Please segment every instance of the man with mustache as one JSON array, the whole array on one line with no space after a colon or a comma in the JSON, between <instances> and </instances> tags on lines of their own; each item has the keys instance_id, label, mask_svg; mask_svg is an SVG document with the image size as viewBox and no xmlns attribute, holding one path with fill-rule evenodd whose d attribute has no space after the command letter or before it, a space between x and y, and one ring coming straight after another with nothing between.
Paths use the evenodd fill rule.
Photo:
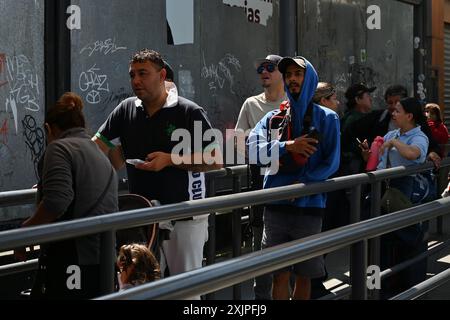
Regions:
<instances>
[{"instance_id":1,"label":"man with mustache","mask_svg":"<svg viewBox=\"0 0 450 320\"><path fill-rule=\"evenodd\" d=\"M335 112L312 102L318 84L318 76L312 64L303 57L285 57L278 63L278 68L283 75L286 91L289 101L281 106L282 110L269 112L256 126L250 134L248 144L250 153L256 153L261 154L267 150L272 154L278 149L280 166L276 173L272 168L266 170L264 180L264 189L300 183L311 183L325 180L338 169L340 156L339 119ZM273 202L267 204L264 212L264 228L262 244L263 249L316 234L321 232L322 218L326 202L326 194L317 194L293 199ZM274 274L272 294L274 299L289 299L289 280L291 271L295 272L296 282L293 294L293 299L310 299L311 279L324 276L324 258L320 256L277 271ZM274 118L281 115L288 115L283 123L287 123L286 131L292 133L277 135L277 139L270 138L281 129L273 126Z\"/></svg>"}]
</instances>

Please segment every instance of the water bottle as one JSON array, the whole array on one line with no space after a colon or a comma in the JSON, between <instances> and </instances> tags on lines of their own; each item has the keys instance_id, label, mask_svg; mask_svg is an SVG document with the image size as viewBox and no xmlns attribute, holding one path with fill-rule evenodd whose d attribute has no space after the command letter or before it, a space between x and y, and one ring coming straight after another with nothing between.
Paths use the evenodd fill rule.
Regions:
<instances>
[{"instance_id":1,"label":"water bottle","mask_svg":"<svg viewBox=\"0 0 450 320\"><path fill-rule=\"evenodd\" d=\"M366 171L371 171L376 170L377 167L379 162L379 151L381 146L383 145L384 141L383 137L379 136L377 136L372 143L370 148L370 152L366 167Z\"/></svg>"}]
</instances>

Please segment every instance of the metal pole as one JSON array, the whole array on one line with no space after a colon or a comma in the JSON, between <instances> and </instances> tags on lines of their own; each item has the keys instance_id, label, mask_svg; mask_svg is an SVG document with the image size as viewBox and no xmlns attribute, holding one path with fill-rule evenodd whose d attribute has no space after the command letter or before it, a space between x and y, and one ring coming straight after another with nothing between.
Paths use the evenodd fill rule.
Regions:
<instances>
[{"instance_id":1,"label":"metal pole","mask_svg":"<svg viewBox=\"0 0 450 320\"><path fill-rule=\"evenodd\" d=\"M381 188L381 182L377 181L371 185L371 211L370 218L380 217L380 210ZM378 266L380 265L380 239L381 238L377 237L369 240L370 264ZM379 300L379 290L371 290L371 298L375 300Z\"/></svg>"},{"instance_id":2,"label":"metal pole","mask_svg":"<svg viewBox=\"0 0 450 320\"><path fill-rule=\"evenodd\" d=\"M352 288L352 299L367 300L366 283L367 257L367 240L358 242L351 246L350 261L350 272ZM361 203L361 185L357 185L351 189L350 210L350 223L355 223L360 221Z\"/></svg>"},{"instance_id":3,"label":"metal pole","mask_svg":"<svg viewBox=\"0 0 450 320\"><path fill-rule=\"evenodd\" d=\"M101 276L100 280L101 290L103 293L108 294L114 292L115 263L116 256L115 239L115 231L109 231L101 234L100 255L100 264Z\"/></svg>"},{"instance_id":4,"label":"metal pole","mask_svg":"<svg viewBox=\"0 0 450 320\"><path fill-rule=\"evenodd\" d=\"M233 257L237 257L241 255L241 223L242 209L234 209L232 215L232 253ZM241 190L241 177L238 175L233 175L233 193L239 193ZM241 300L241 291L242 287L240 283L233 286L233 300Z\"/></svg>"},{"instance_id":5,"label":"metal pole","mask_svg":"<svg viewBox=\"0 0 450 320\"><path fill-rule=\"evenodd\" d=\"M71 4L71 0L62 0L58 1L52 0L46 0L45 3L45 59L45 72L46 78L45 93L46 105L53 105L64 92L70 91L71 85L71 31L67 28L66 23L67 16L66 11Z\"/></svg>"},{"instance_id":6,"label":"metal pole","mask_svg":"<svg viewBox=\"0 0 450 320\"><path fill-rule=\"evenodd\" d=\"M209 265L214 264L215 260L216 246L216 213L211 213L209 216L208 236L207 249L207 255L206 264ZM214 197L216 193L215 182L216 180L212 179L208 181L208 197ZM206 300L215 300L215 294L216 293L212 292L206 295Z\"/></svg>"},{"instance_id":7,"label":"metal pole","mask_svg":"<svg viewBox=\"0 0 450 320\"><path fill-rule=\"evenodd\" d=\"M443 192L447 186L448 180L448 170L441 167L439 170L439 173L437 178L436 187L437 193L439 197L442 191ZM440 236L444 235L443 234L443 216L441 216L437 218L436 222L437 234ZM444 186L441 185L441 181L445 181L446 182ZM446 147L441 145L441 149Z\"/></svg>"},{"instance_id":8,"label":"metal pole","mask_svg":"<svg viewBox=\"0 0 450 320\"><path fill-rule=\"evenodd\" d=\"M357 185L351 189L350 202L350 224L355 223L360 221L361 205L361 185L359 184Z\"/></svg>"},{"instance_id":9,"label":"metal pole","mask_svg":"<svg viewBox=\"0 0 450 320\"><path fill-rule=\"evenodd\" d=\"M279 46L279 51L280 55L285 56L292 56L296 55L297 49L297 0L284 0L280 2L280 10L279 37L280 41Z\"/></svg>"},{"instance_id":10,"label":"metal pole","mask_svg":"<svg viewBox=\"0 0 450 320\"><path fill-rule=\"evenodd\" d=\"M367 300L367 272L367 239L362 241L358 242L351 246L351 283L352 287L351 300Z\"/></svg>"},{"instance_id":11,"label":"metal pole","mask_svg":"<svg viewBox=\"0 0 450 320\"><path fill-rule=\"evenodd\" d=\"M216 214L212 212L209 216L208 236L207 249L207 265L213 264L215 262L216 240L216 229L215 231L216 223ZM214 197L216 193L215 185L215 181L211 180L210 182L209 180L208 191L208 197Z\"/></svg>"}]
</instances>

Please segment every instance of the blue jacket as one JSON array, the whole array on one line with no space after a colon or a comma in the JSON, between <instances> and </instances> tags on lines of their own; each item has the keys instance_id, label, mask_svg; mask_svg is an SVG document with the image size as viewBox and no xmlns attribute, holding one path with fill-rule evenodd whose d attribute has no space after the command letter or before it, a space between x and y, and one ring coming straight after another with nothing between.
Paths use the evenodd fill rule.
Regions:
<instances>
[{"instance_id":1,"label":"blue jacket","mask_svg":"<svg viewBox=\"0 0 450 320\"><path fill-rule=\"evenodd\" d=\"M312 126L319 131L321 138L316 152L312 155L304 166L299 167L297 172L292 174L282 173L278 172L274 174L270 170L266 170L264 180L264 189L289 185L296 183L305 183L321 181L328 179L332 174L336 172L339 166L340 156L340 125L338 115L333 111L317 104L313 104L313 117ZM306 69L305 76L300 96L298 100L294 100L287 87L285 88L290 103L295 137L300 137L302 130L303 120L308 104L312 101L318 82L318 75L311 63L305 59L306 65ZM251 132L247 143L249 148L250 159L256 159L255 154L258 155L258 163L261 164L259 155L264 153L270 156L274 151L278 147L279 157L286 154L286 143L276 140L268 141L267 130L270 118L278 111L271 111L259 122ZM325 208L326 204L326 194L319 194L298 198L293 201L287 200L274 202L274 204L288 204L300 207L314 207Z\"/></svg>"}]
</instances>

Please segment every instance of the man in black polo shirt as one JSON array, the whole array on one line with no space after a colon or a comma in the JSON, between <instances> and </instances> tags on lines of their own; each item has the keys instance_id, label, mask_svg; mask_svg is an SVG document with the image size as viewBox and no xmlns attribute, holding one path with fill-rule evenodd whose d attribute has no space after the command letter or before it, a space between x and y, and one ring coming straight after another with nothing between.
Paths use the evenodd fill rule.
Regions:
<instances>
[{"instance_id":1,"label":"man in black polo shirt","mask_svg":"<svg viewBox=\"0 0 450 320\"><path fill-rule=\"evenodd\" d=\"M130 192L141 195L150 200L159 200L163 205L183 201L205 198L205 184L203 171L220 168L222 162L207 165L211 159L204 159L208 155L216 159L221 159L220 151L213 142L203 142L203 133L211 127L204 110L193 102L178 96L176 87L173 83L165 82L167 72L160 54L152 50L144 49L133 56L129 70L132 88L136 96L122 101L109 116L106 122L102 125L93 139L110 158L114 166L118 169L124 165L124 159L140 159L144 162L136 164L126 163ZM162 241L163 252L171 275L202 267L203 247L207 239L207 216L200 216L189 220L177 221L174 226L163 223L164 227L171 229L170 240ZM178 129L183 129L190 134L191 153L180 156L172 153L174 148L180 141L171 141L172 133ZM121 147L114 147L111 141L120 137ZM208 146L209 153L204 150Z\"/></svg>"}]
</instances>

